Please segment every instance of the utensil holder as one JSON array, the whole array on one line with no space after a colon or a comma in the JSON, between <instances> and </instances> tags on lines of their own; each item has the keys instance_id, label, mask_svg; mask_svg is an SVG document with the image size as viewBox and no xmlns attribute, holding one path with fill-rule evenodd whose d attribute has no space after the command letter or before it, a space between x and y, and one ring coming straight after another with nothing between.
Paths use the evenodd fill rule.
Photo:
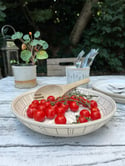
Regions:
<instances>
[{"instance_id":1,"label":"utensil holder","mask_svg":"<svg viewBox=\"0 0 125 166\"><path fill-rule=\"evenodd\" d=\"M66 66L66 75L67 83L70 83L80 80L87 78L89 78L90 72L90 67L80 68L76 68L76 66ZM88 87L88 84L85 84L79 87L86 87L84 88Z\"/></svg>"}]
</instances>

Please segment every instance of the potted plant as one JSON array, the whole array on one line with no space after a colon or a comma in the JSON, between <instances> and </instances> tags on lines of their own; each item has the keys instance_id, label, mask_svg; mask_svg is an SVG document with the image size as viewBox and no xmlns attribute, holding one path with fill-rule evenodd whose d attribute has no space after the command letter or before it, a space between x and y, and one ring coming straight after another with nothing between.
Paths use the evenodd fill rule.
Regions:
<instances>
[{"instance_id":1,"label":"potted plant","mask_svg":"<svg viewBox=\"0 0 125 166\"><path fill-rule=\"evenodd\" d=\"M20 54L20 58L26 63L20 64L18 61L16 64L12 65L13 72L15 79L15 86L18 88L31 88L37 85L36 74L36 66L37 60L41 60L46 59L48 58L48 54L47 54L46 50L48 47L48 43L45 41L40 39L40 32L38 31L36 31L33 35L32 32L29 32L29 34L22 35L24 34L21 32L16 32L10 37L14 40L15 40L19 39L21 42L22 43L21 48L22 49Z\"/></svg>"}]
</instances>

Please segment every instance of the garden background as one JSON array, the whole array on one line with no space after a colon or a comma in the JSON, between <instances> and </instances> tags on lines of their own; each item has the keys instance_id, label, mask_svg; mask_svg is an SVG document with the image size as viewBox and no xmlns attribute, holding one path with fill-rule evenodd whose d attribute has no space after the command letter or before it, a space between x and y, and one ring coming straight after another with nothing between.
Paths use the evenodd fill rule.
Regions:
<instances>
[{"instance_id":1,"label":"garden background","mask_svg":"<svg viewBox=\"0 0 125 166\"><path fill-rule=\"evenodd\" d=\"M49 49L47 51L49 55L49 58L63 58L76 57L83 48L87 55L91 48L99 49L99 53L93 63L91 69L91 73L96 75L103 74L125 74L125 0L118 0L120 1L112 0L73 0L18 0L20 1L12 0L0 0L0 29L7 24L12 25L16 30L25 33L34 32L38 29L41 33L41 38L47 41L49 45ZM46 75L46 61L39 62L38 69L38 73L43 73L43 75ZM3 39L2 34L0 34L0 47L2 47ZM2 59L0 59L0 67L3 68L2 63ZM20 47L20 42L15 44Z\"/></svg>"}]
</instances>

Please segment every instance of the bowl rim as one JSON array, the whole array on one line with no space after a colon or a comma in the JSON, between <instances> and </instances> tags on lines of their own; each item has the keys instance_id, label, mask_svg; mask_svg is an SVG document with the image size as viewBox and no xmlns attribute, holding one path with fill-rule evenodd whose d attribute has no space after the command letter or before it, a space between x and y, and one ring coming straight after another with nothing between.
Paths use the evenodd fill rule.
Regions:
<instances>
[{"instance_id":1,"label":"bowl rim","mask_svg":"<svg viewBox=\"0 0 125 166\"><path fill-rule=\"evenodd\" d=\"M14 115L20 120L24 121L29 124L33 123L31 124L37 126L39 125L40 127L53 128L78 128L82 127L89 126L100 123L104 121L109 120L115 113L117 108L116 106L116 102L109 96L97 91L90 89L82 88L80 89L84 89L90 92L96 92L96 94L101 95L103 98L103 96L109 99L112 104L114 108L107 116L103 117L100 119L92 121L90 121L86 123L70 124L50 124L39 122L36 121L27 117L20 116L15 110L14 107L14 103L18 100L25 95L32 93L36 92L34 91L36 90L31 90L27 92L25 92L15 98L14 99L11 103L11 109Z\"/></svg>"}]
</instances>

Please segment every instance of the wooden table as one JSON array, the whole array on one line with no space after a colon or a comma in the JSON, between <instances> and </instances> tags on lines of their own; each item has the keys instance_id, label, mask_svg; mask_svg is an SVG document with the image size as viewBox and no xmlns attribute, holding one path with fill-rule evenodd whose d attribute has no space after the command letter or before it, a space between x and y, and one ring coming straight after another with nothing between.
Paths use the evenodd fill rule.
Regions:
<instances>
[{"instance_id":1,"label":"wooden table","mask_svg":"<svg viewBox=\"0 0 125 166\"><path fill-rule=\"evenodd\" d=\"M87 135L78 137L70 138L59 138L43 135L35 132L31 130L19 122L17 118L13 114L11 111L11 103L14 98L24 92L29 90L27 89L18 89L14 87L14 77L7 77L0 80L0 166L36 166L125 166L125 104L117 104L117 111L115 115L110 122L95 132ZM37 88L42 85L49 84L54 84L58 83L65 84L67 79L64 77L38 77L38 84ZM91 81L89 87L93 81L115 77L123 77L121 76L98 76L96 77L90 77Z\"/></svg>"}]
</instances>

